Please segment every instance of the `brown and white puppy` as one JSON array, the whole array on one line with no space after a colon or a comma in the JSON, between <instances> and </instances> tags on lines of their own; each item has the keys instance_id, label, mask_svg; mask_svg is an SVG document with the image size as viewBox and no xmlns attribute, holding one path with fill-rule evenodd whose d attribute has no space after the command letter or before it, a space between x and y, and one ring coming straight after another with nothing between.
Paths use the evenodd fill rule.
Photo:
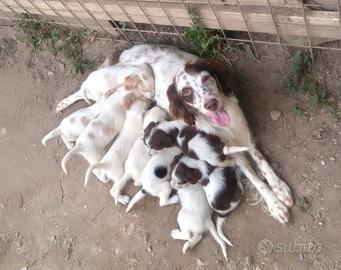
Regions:
<instances>
[{"instance_id":1,"label":"brown and white puppy","mask_svg":"<svg viewBox=\"0 0 341 270\"><path fill-rule=\"evenodd\" d=\"M232 153L246 151L247 147L229 147L224 144L218 136L210 134L197 130L195 127L189 126L180 120L174 121L165 121L157 123L151 123L146 129L144 139L146 144L153 150L159 150L170 147L179 147L185 155L195 159L205 160L213 166L225 167L226 166L234 166L235 164L234 160L228 155Z\"/></svg>"},{"instance_id":2,"label":"brown and white puppy","mask_svg":"<svg viewBox=\"0 0 341 270\"><path fill-rule=\"evenodd\" d=\"M99 101L91 106L81 109L64 118L59 125L59 126L54 129L45 136L42 140L42 143L45 147L47 141L55 137L60 136L69 151L72 149L77 139L80 135L86 128L90 121L94 119L100 112L102 108L103 101Z\"/></svg>"},{"instance_id":3,"label":"brown and white puppy","mask_svg":"<svg viewBox=\"0 0 341 270\"><path fill-rule=\"evenodd\" d=\"M181 156L175 163L173 171L172 169L171 185L173 188L178 189L185 185L191 184L193 185L198 183L203 186L208 202L211 207L218 215L216 223L219 236L227 243L230 243L225 237L222 229L224 220L229 213L238 206L242 196L243 188L239 177L236 177L232 168L228 167L223 168L211 166L207 161L197 160L185 156Z\"/></svg>"},{"instance_id":4,"label":"brown and white puppy","mask_svg":"<svg viewBox=\"0 0 341 270\"><path fill-rule=\"evenodd\" d=\"M171 238L179 240L186 240L182 250L185 255L187 248L192 248L202 239L202 235L208 230L221 247L225 259L227 259L227 251L226 244L232 244L229 242L227 243L218 235L216 227L212 219L213 211L208 204L204 190L200 184L194 184L192 185L185 185L178 188L177 192L181 208L177 217L177 221L180 229L175 229L171 231Z\"/></svg>"},{"instance_id":5,"label":"brown and white puppy","mask_svg":"<svg viewBox=\"0 0 341 270\"><path fill-rule=\"evenodd\" d=\"M63 171L67 174L66 163L74 154L82 155L91 165L100 161L107 149L107 147L112 140L118 135L122 128L125 120L126 113L122 103L124 102L126 95L130 95L123 89L121 88L111 95L103 102L101 110L98 116L91 121L81 135L77 139L75 147L66 154L61 163Z\"/></svg>"},{"instance_id":6,"label":"brown and white puppy","mask_svg":"<svg viewBox=\"0 0 341 270\"><path fill-rule=\"evenodd\" d=\"M129 203L128 207L126 208L126 212L129 212L136 203L144 198L148 194L155 197L159 197L159 205L164 206L177 203L178 202L178 198L177 194L172 195L172 189L170 185L171 169L171 165L175 157L182 152L176 147L172 147L170 148L166 148L153 155L150 159L147 164L144 168L141 175L141 181L142 187L134 196Z\"/></svg>"},{"instance_id":7,"label":"brown and white puppy","mask_svg":"<svg viewBox=\"0 0 341 270\"><path fill-rule=\"evenodd\" d=\"M241 170L257 189L265 200L272 215L282 223L289 222L289 214L288 207L293 207L293 201L290 189L287 184L278 177L262 154L256 147L251 138L251 134L246 120L235 95L235 86L232 79L231 72L226 70L223 65L207 59L203 59L170 46L150 44L144 44L135 46L124 51L119 57L119 64L148 64L153 70L155 81L155 100L159 106L167 110L177 119L183 119L188 125L195 125L198 129L219 136L225 144L248 147L248 152L269 184L260 179L251 165L246 155L242 154L234 155L237 163Z\"/></svg>"},{"instance_id":8,"label":"brown and white puppy","mask_svg":"<svg viewBox=\"0 0 341 270\"><path fill-rule=\"evenodd\" d=\"M89 100L99 101L108 91L113 91L118 85L124 84L124 88L128 91L135 90L143 96L147 98L152 98L154 95L154 76L151 68L147 65L127 65L119 64L117 65L104 67L92 72L82 84L79 90L61 101L56 108L56 112L60 112L75 102L84 99L90 104Z\"/></svg>"},{"instance_id":9,"label":"brown and white puppy","mask_svg":"<svg viewBox=\"0 0 341 270\"><path fill-rule=\"evenodd\" d=\"M143 140L143 133L135 142L133 146L130 151L124 166L124 175L120 179L115 182L113 190L114 191L110 194L114 197L116 205L121 192L124 187L129 180L133 180L135 186L141 186L141 178L142 172L149 160L150 160L151 156L148 152L148 149ZM167 116L164 110L157 106L155 106L144 113L143 125L143 129L147 127L151 122L156 122L165 120Z\"/></svg>"}]
</instances>

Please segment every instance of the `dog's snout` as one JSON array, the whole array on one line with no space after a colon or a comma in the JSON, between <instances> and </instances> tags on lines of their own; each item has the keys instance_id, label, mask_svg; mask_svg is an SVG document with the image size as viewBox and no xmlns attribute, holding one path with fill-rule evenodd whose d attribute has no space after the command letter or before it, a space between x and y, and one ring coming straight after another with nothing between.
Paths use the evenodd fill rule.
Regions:
<instances>
[{"instance_id":1,"label":"dog's snout","mask_svg":"<svg viewBox=\"0 0 341 270\"><path fill-rule=\"evenodd\" d=\"M218 107L218 100L214 98L215 99L211 99L206 102L204 106L205 109L212 111L216 111Z\"/></svg>"}]
</instances>

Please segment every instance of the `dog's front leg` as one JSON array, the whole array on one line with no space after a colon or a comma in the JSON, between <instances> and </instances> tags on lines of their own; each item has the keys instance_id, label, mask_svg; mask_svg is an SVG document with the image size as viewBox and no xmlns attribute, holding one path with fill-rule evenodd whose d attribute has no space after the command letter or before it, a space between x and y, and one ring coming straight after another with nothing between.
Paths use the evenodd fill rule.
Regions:
<instances>
[{"instance_id":1,"label":"dog's front leg","mask_svg":"<svg viewBox=\"0 0 341 270\"><path fill-rule=\"evenodd\" d=\"M141 200L146 196L146 192L142 189L140 189L134 196L130 201L126 209L126 213L129 212L136 203Z\"/></svg>"},{"instance_id":2,"label":"dog's front leg","mask_svg":"<svg viewBox=\"0 0 341 270\"><path fill-rule=\"evenodd\" d=\"M293 200L292 195L290 189L286 183L278 177L260 151L255 148L250 148L249 153L259 167L263 175L267 180L271 189L272 189L274 193L280 201L286 205L286 206L291 207L293 206Z\"/></svg>"},{"instance_id":3,"label":"dog's front leg","mask_svg":"<svg viewBox=\"0 0 341 270\"><path fill-rule=\"evenodd\" d=\"M236 157L237 164L245 175L253 184L264 199L269 209L272 216L282 223L287 223L289 220L289 214L288 209L275 195L270 189L267 184L262 181L257 175L252 168L245 156L238 154Z\"/></svg>"},{"instance_id":4,"label":"dog's front leg","mask_svg":"<svg viewBox=\"0 0 341 270\"><path fill-rule=\"evenodd\" d=\"M177 194L172 195L174 196L169 197L171 193L171 188L169 191L161 193L159 196L160 199L159 204L161 207L164 206L178 203L179 202L179 198Z\"/></svg>"}]
</instances>

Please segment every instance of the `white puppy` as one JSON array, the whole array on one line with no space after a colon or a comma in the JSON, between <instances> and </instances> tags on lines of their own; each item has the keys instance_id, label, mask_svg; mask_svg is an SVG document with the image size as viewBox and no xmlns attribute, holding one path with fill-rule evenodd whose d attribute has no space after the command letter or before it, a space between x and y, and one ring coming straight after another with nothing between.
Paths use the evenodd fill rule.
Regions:
<instances>
[{"instance_id":1,"label":"white puppy","mask_svg":"<svg viewBox=\"0 0 341 270\"><path fill-rule=\"evenodd\" d=\"M202 239L202 235L208 230L221 247L225 259L227 259L227 255L226 244L218 234L215 225L212 220L212 215L213 211L210 207L207 201L205 192L200 184L195 184L193 185L186 185L178 189L178 195L181 207L177 219L180 230L178 229L172 230L171 235L173 239L182 240L186 240L182 250L184 254L188 248L192 248Z\"/></svg>"},{"instance_id":2,"label":"white puppy","mask_svg":"<svg viewBox=\"0 0 341 270\"><path fill-rule=\"evenodd\" d=\"M77 154L81 155L91 164L99 162L103 156L109 143L119 134L124 122L126 113L123 107L122 103L127 93L124 89L120 88L115 93L111 95L103 102L100 114L89 123L87 127L79 137L76 142L75 147L66 154L62 161L62 169L67 175L66 163L73 155Z\"/></svg>"},{"instance_id":3,"label":"white puppy","mask_svg":"<svg viewBox=\"0 0 341 270\"><path fill-rule=\"evenodd\" d=\"M159 197L159 205L162 206L178 203L178 197L176 194L171 196L172 189L170 185L170 176L171 164L176 156L182 152L176 147L172 147L170 148L166 148L153 155L142 172L141 179L142 188L137 192L131 200L125 212L129 212L136 203L142 199L148 194L152 196Z\"/></svg>"},{"instance_id":4,"label":"white puppy","mask_svg":"<svg viewBox=\"0 0 341 270\"><path fill-rule=\"evenodd\" d=\"M117 65L105 67L99 69L91 73L88 77L82 84L80 90L62 100L56 107L56 112L60 112L75 102L82 99L86 100L90 105L89 99L96 101L100 100L106 93L121 84L124 84L126 90L138 90L140 94L148 98L154 97L154 77L153 72L148 65L129 65L117 64Z\"/></svg>"},{"instance_id":5,"label":"white puppy","mask_svg":"<svg viewBox=\"0 0 341 270\"><path fill-rule=\"evenodd\" d=\"M116 182L115 183L112 195L114 197L116 205L119 196L122 190L131 178L134 182L134 186L141 186L141 175L144 168L151 157L148 153L148 148L145 144L143 140L143 136L140 136L135 142L129 153L128 157L125 163L125 172L121 179ZM165 120L167 115L164 110L157 106L154 106L153 108L145 112L143 122L143 129L145 129L148 124L152 122L157 122Z\"/></svg>"},{"instance_id":6,"label":"white puppy","mask_svg":"<svg viewBox=\"0 0 341 270\"><path fill-rule=\"evenodd\" d=\"M142 116L147 107L147 105L150 103L146 100L139 99L134 102L126 113L126 118L122 129L119 135L107 153L103 157L99 163L92 164L88 169L86 173L85 181L84 185L86 186L89 179L90 175L93 170L97 170L97 174L100 180L104 182L111 181L115 182L124 175L124 164L131 149L131 148L139 136L142 129ZM125 196L124 198L127 198L129 201L129 197ZM113 188L110 192L112 194L113 192ZM122 201L119 197L118 200ZM126 202L128 200L123 200Z\"/></svg>"},{"instance_id":7,"label":"white puppy","mask_svg":"<svg viewBox=\"0 0 341 270\"><path fill-rule=\"evenodd\" d=\"M42 140L42 143L45 147L47 141L55 137L60 136L69 151L72 149L77 139L80 135L86 128L90 121L94 119L99 113L102 108L103 101L99 101L91 106L81 109L75 112L64 118L61 122L58 127L49 132Z\"/></svg>"}]
</instances>

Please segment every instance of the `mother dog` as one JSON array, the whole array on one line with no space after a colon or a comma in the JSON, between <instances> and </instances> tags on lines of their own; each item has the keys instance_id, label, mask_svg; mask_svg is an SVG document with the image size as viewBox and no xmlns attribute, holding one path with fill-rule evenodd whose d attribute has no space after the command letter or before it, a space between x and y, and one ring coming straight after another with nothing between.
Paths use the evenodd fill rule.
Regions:
<instances>
[{"instance_id":1,"label":"mother dog","mask_svg":"<svg viewBox=\"0 0 341 270\"><path fill-rule=\"evenodd\" d=\"M145 44L135 46L122 52L118 58L118 63L138 65L147 64L153 69L155 80L155 99L158 105L168 111L177 119L183 119L188 125L193 125L206 132L218 135L227 145L242 146L248 147L250 155L267 181L268 185L261 180L252 168L245 154L234 154L237 164L263 197L272 215L283 224L289 221L289 215L288 208L294 205L290 189L274 172L262 154L255 146L251 138L251 134L247 122L235 96L233 83L229 75L221 64L189 54L174 47L158 45Z\"/></svg>"}]
</instances>

